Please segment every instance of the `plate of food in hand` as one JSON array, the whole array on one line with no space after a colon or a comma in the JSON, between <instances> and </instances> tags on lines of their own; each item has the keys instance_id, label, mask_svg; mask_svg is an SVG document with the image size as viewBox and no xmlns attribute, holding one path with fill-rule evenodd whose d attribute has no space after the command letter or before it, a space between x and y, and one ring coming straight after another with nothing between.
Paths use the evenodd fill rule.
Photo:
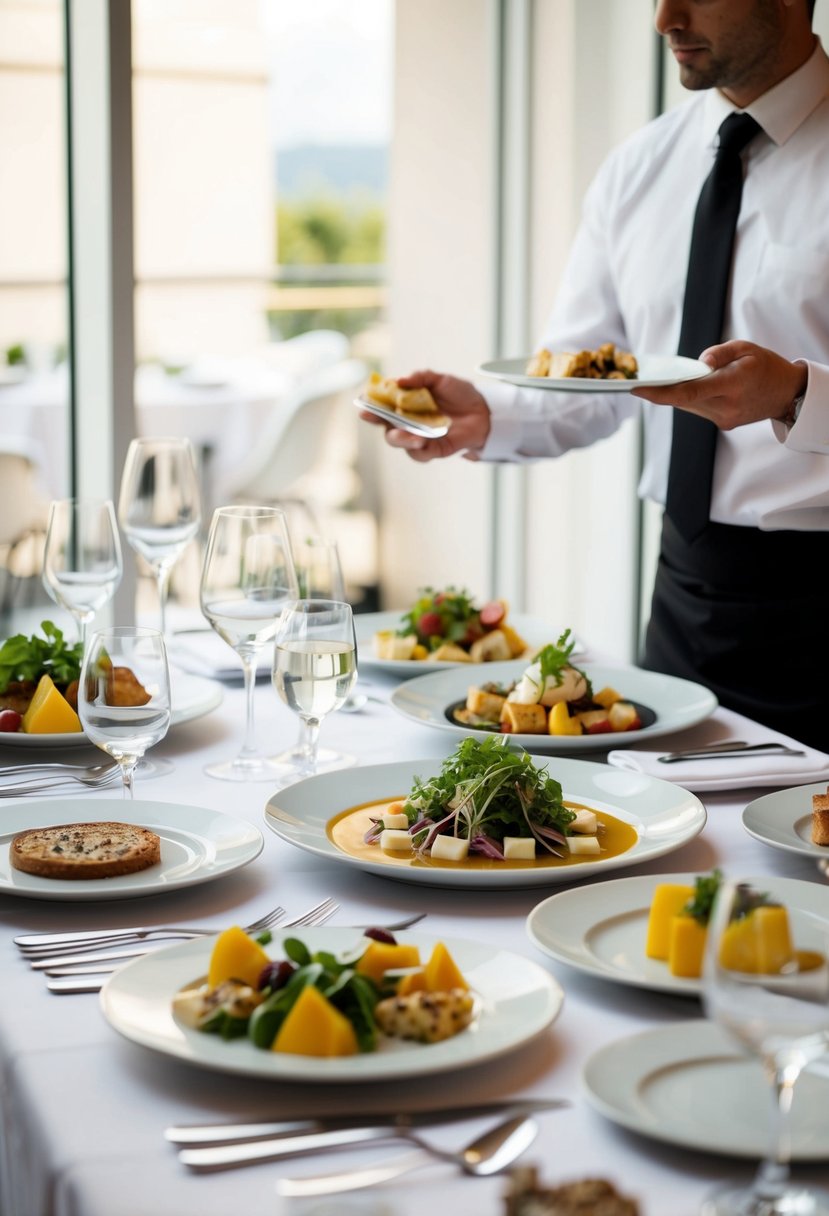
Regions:
<instances>
[{"instance_id":1,"label":"plate of food in hand","mask_svg":"<svg viewBox=\"0 0 829 1216\"><path fill-rule=\"evenodd\" d=\"M529 658L559 632L542 620L525 614L512 614L505 599L481 602L464 588L449 586L439 590L429 587L421 588L414 602L406 610L355 614L354 621L361 667L374 667L390 674L410 677L463 665ZM579 653L580 645L573 639L573 653Z\"/></svg>"},{"instance_id":2,"label":"plate of food in hand","mask_svg":"<svg viewBox=\"0 0 829 1216\"><path fill-rule=\"evenodd\" d=\"M68 644L60 629L48 620L41 623L41 635L16 635L0 645L0 744L24 748L64 748L91 745L77 716L77 688L82 658L82 643ZM172 725L190 721L212 711L223 699L222 687L212 680L176 672L172 680ZM138 704L133 698L145 693L129 668L114 668L114 704Z\"/></svg>"},{"instance_id":3,"label":"plate of food in hand","mask_svg":"<svg viewBox=\"0 0 829 1216\"><path fill-rule=\"evenodd\" d=\"M585 662L581 667L573 662L574 642L568 629L554 642L543 647L531 662L494 662L485 669L456 668L408 680L393 691L389 702L399 712L415 722L459 736L492 733L506 735L512 744L536 752L579 752L617 747L690 727L715 712L717 697L703 686L681 679L633 667L611 667Z\"/></svg>"},{"instance_id":4,"label":"plate of food in hand","mask_svg":"<svg viewBox=\"0 0 829 1216\"><path fill-rule=\"evenodd\" d=\"M530 356L484 362L477 368L479 373L522 387L577 393L628 392L637 387L662 387L698 379L709 374L712 370L706 363L683 356L646 354L636 356L611 343L604 343L596 349L573 352L555 352L545 346Z\"/></svg>"},{"instance_id":5,"label":"plate of food in hand","mask_svg":"<svg viewBox=\"0 0 829 1216\"><path fill-rule=\"evenodd\" d=\"M266 806L265 822L278 836L307 851L388 878L437 886L492 888L535 887L567 882L652 859L680 847L702 830L707 815L697 796L667 781L576 759L534 757L508 748L504 737L491 736L465 739L445 761L426 759L391 763L311 777L274 794Z\"/></svg>"},{"instance_id":6,"label":"plate of food in hand","mask_svg":"<svg viewBox=\"0 0 829 1216\"><path fill-rule=\"evenodd\" d=\"M630 986L696 997L700 994L703 957L710 912L723 875L717 870L706 873L677 873L638 875L582 885L554 894L535 907L527 919L527 936L543 953L586 974ZM801 966L817 963L820 938L810 917L822 913L827 895L818 883L766 875L742 880L764 893L763 902L745 916L741 929L746 939L746 958L750 960L779 945Z\"/></svg>"},{"instance_id":7,"label":"plate of food in hand","mask_svg":"<svg viewBox=\"0 0 829 1216\"><path fill-rule=\"evenodd\" d=\"M355 398L354 404L361 410L374 415L392 426L426 438L440 438L448 432L450 419L441 412L430 390L424 387L409 389L403 388L394 378L382 377L379 373L373 372L361 395Z\"/></svg>"},{"instance_id":8,"label":"plate of food in hand","mask_svg":"<svg viewBox=\"0 0 829 1216\"><path fill-rule=\"evenodd\" d=\"M103 1013L114 1029L133 1042L204 1068L263 1078L317 1082L371 1082L436 1073L478 1064L521 1046L553 1023L564 997L555 979L535 962L482 942L436 938L409 932L396 938L384 930L321 927L301 929L296 935L276 932L263 945L234 925L217 936L157 950L118 969L100 993Z\"/></svg>"}]
</instances>

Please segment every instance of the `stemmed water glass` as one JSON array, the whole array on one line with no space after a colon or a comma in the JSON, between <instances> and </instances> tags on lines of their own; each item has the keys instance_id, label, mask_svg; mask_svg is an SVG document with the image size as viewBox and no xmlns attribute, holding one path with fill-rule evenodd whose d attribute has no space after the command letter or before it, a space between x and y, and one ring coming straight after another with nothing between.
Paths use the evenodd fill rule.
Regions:
<instances>
[{"instance_id":1,"label":"stemmed water glass","mask_svg":"<svg viewBox=\"0 0 829 1216\"><path fill-rule=\"evenodd\" d=\"M338 549L336 542L317 535L307 535L296 544L294 548L299 588L299 598L310 599L323 598L345 602L345 587Z\"/></svg>"},{"instance_id":2,"label":"stemmed water glass","mask_svg":"<svg viewBox=\"0 0 829 1216\"><path fill-rule=\"evenodd\" d=\"M201 581L200 600L202 611L212 627L238 654L243 668L246 698L246 727L243 747L235 759L208 766L205 771L216 778L241 781L274 780L278 770L261 753L256 743L254 725L254 690L258 657L265 645L274 639L285 604L297 597L298 585L284 512L280 508L252 506L230 506L217 509L214 513L208 538Z\"/></svg>"},{"instance_id":3,"label":"stemmed water glass","mask_svg":"<svg viewBox=\"0 0 829 1216\"><path fill-rule=\"evenodd\" d=\"M794 1183L789 1176L790 1142L789 1115L795 1084L803 1069L829 1048L829 916L799 913L797 924L789 929L788 911L767 901L764 895L747 884L724 883L716 898L709 925L703 974L703 996L707 1016L720 1024L746 1048L760 1057L771 1086L773 1105L770 1149L752 1184L729 1183L715 1192L703 1205L704 1216L828 1216L829 1193Z\"/></svg>"},{"instance_id":4,"label":"stemmed water glass","mask_svg":"<svg viewBox=\"0 0 829 1216\"><path fill-rule=\"evenodd\" d=\"M133 778L136 767L146 751L166 735L171 719L170 681L165 643L160 631L137 627L116 627L94 633L84 656L78 690L78 713L85 732L92 742L115 759L121 768L125 798L133 798Z\"/></svg>"},{"instance_id":5,"label":"stemmed water glass","mask_svg":"<svg viewBox=\"0 0 829 1216\"><path fill-rule=\"evenodd\" d=\"M302 599L287 606L278 631L274 653L273 682L279 696L300 718L300 734L297 746L276 758L277 762L287 765L290 779L299 779L327 770L345 767L356 762L354 757L335 753L320 752L318 741L321 722L326 715L340 708L346 700L357 676L356 643L352 613L349 605L338 601L319 599Z\"/></svg>"},{"instance_id":6,"label":"stemmed water glass","mask_svg":"<svg viewBox=\"0 0 829 1216\"><path fill-rule=\"evenodd\" d=\"M118 511L119 521L130 546L147 561L154 573L158 588L161 632L166 638L166 608L171 571L189 542L197 535L201 521L199 485L194 453L189 440L177 438L135 438L130 443L122 474Z\"/></svg>"},{"instance_id":7,"label":"stemmed water glass","mask_svg":"<svg viewBox=\"0 0 829 1216\"><path fill-rule=\"evenodd\" d=\"M50 504L43 560L42 581L50 597L73 616L77 624L79 638L85 650L87 628L97 612L112 598L123 574L122 556L113 503L109 500L64 499L54 501Z\"/></svg>"}]
</instances>

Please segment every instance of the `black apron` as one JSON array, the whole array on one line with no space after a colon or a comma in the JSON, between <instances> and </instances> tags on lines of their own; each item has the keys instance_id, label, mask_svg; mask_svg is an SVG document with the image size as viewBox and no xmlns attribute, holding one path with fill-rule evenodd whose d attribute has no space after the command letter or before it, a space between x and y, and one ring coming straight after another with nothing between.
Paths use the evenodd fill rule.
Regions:
<instances>
[{"instance_id":1,"label":"black apron","mask_svg":"<svg viewBox=\"0 0 829 1216\"><path fill-rule=\"evenodd\" d=\"M829 570L829 532L762 531L758 529L710 523L697 541L688 544L665 516L663 523L662 543L641 666L695 681L712 690L722 705L818 749L829 752L829 602L822 583Z\"/></svg>"}]
</instances>

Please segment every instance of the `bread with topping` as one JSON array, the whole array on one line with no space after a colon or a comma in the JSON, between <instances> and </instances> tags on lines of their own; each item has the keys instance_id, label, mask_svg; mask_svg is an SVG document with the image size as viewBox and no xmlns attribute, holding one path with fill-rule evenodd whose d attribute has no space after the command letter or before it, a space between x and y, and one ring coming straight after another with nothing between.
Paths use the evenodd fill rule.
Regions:
<instances>
[{"instance_id":1,"label":"bread with topping","mask_svg":"<svg viewBox=\"0 0 829 1216\"><path fill-rule=\"evenodd\" d=\"M811 834L812 842L821 846L829 846L829 789L826 794L813 794L812 799L812 817Z\"/></svg>"},{"instance_id":2,"label":"bread with topping","mask_svg":"<svg viewBox=\"0 0 829 1216\"><path fill-rule=\"evenodd\" d=\"M17 834L12 841L10 849L10 862L13 868L39 877L67 880L92 880L110 878L138 872L161 862L160 837L142 826L112 821L97 822L66 824L30 829Z\"/></svg>"}]
</instances>

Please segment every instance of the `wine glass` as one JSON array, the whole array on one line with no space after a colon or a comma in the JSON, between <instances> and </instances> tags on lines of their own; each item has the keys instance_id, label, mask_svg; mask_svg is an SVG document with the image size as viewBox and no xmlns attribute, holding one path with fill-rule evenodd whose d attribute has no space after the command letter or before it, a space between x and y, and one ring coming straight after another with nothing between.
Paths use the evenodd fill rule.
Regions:
<instances>
[{"instance_id":1,"label":"wine glass","mask_svg":"<svg viewBox=\"0 0 829 1216\"><path fill-rule=\"evenodd\" d=\"M324 598L339 601L345 601L345 587L338 549L335 542L317 535L306 535L295 547L295 558L299 588L299 598L308 599Z\"/></svg>"},{"instance_id":2,"label":"wine glass","mask_svg":"<svg viewBox=\"0 0 829 1216\"><path fill-rule=\"evenodd\" d=\"M829 916L798 914L797 941L786 910L746 883L725 883L716 896L709 924L703 974L703 995L707 1016L725 1027L742 1045L760 1057L771 1084L773 1103L770 1149L752 1184L727 1183L704 1203L702 1210L705 1216L828 1216L829 1193L795 1184L790 1179L789 1115L795 1083L803 1068L829 1048Z\"/></svg>"},{"instance_id":3,"label":"wine glass","mask_svg":"<svg viewBox=\"0 0 829 1216\"><path fill-rule=\"evenodd\" d=\"M288 765L289 773L298 779L355 763L355 757L320 750L317 744L322 718L344 705L357 676L356 643L352 613L349 605L334 600L304 599L287 605L277 635L274 654L273 683L281 699L299 715L301 724L299 741L293 749L277 757L277 762Z\"/></svg>"},{"instance_id":4,"label":"wine glass","mask_svg":"<svg viewBox=\"0 0 829 1216\"><path fill-rule=\"evenodd\" d=\"M97 613L113 596L123 574L122 556L113 503L109 501L73 499L55 500L50 504L43 559L42 580L48 594L56 603L70 613L77 623L79 638L85 650L87 627Z\"/></svg>"},{"instance_id":5,"label":"wine glass","mask_svg":"<svg viewBox=\"0 0 829 1216\"><path fill-rule=\"evenodd\" d=\"M129 445L122 475L118 511L119 521L130 546L148 562L156 577L159 599L161 633L166 637L166 607L171 571L187 545L198 533L201 519L199 486L194 453L189 440L177 438L134 438Z\"/></svg>"},{"instance_id":6,"label":"wine glass","mask_svg":"<svg viewBox=\"0 0 829 1216\"><path fill-rule=\"evenodd\" d=\"M94 633L84 656L78 689L78 713L85 732L91 741L115 759L121 768L125 798L132 799L134 770L146 751L166 735L171 719L170 681L165 643L160 631L139 627L117 627Z\"/></svg>"},{"instance_id":7,"label":"wine glass","mask_svg":"<svg viewBox=\"0 0 829 1216\"><path fill-rule=\"evenodd\" d=\"M234 760L208 766L205 772L220 779L248 781L273 780L278 771L261 753L256 745L254 726L254 690L258 657L263 647L275 637L284 605L297 597L298 586L284 512L280 508L252 506L221 507L214 512L207 543L200 588L201 609L212 627L238 654L243 668L246 698L246 727L243 747Z\"/></svg>"}]
</instances>

